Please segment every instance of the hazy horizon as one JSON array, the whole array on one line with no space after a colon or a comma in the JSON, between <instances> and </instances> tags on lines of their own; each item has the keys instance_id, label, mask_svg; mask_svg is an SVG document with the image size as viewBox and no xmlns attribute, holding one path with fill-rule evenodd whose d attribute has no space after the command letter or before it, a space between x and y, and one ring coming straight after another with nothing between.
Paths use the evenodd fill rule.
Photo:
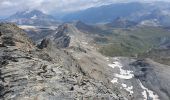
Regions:
<instances>
[{"instance_id":1,"label":"hazy horizon","mask_svg":"<svg viewBox=\"0 0 170 100\"><path fill-rule=\"evenodd\" d=\"M81 10L88 9L88 8L100 6L115 3L120 3L137 2L153 2L157 1L168 2L169 0L136 0L68 0L70 1L66 0L35 0L37 1L31 0L2 0L0 3L0 9L1 13L0 14L0 18L4 18L9 16L17 12L18 11L20 11L28 9L36 9L44 12L45 13L53 15L53 14L62 13L67 13Z\"/></svg>"}]
</instances>

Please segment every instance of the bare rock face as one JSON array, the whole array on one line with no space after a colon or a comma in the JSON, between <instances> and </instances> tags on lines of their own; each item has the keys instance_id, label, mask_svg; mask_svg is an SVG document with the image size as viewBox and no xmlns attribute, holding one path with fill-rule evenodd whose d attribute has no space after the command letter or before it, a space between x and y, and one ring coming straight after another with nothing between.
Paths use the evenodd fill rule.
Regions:
<instances>
[{"instance_id":1,"label":"bare rock face","mask_svg":"<svg viewBox=\"0 0 170 100\"><path fill-rule=\"evenodd\" d=\"M67 25L65 24L63 25L58 26L58 28L56 34L54 36L55 40L56 39L62 36L67 34L67 30L66 32L67 28Z\"/></svg>"},{"instance_id":2,"label":"bare rock face","mask_svg":"<svg viewBox=\"0 0 170 100\"><path fill-rule=\"evenodd\" d=\"M160 100L169 100L170 98L170 86L169 81L170 83L169 76L170 66L165 65L157 63L149 59L144 59L146 60L138 60L132 63L132 64L134 67L134 75L137 79L141 80L141 81L145 86L154 91L159 95Z\"/></svg>"},{"instance_id":3,"label":"bare rock face","mask_svg":"<svg viewBox=\"0 0 170 100\"><path fill-rule=\"evenodd\" d=\"M68 36L63 36L54 40L55 45L59 48L65 48L69 46L70 40L71 38Z\"/></svg>"},{"instance_id":4,"label":"bare rock face","mask_svg":"<svg viewBox=\"0 0 170 100\"><path fill-rule=\"evenodd\" d=\"M56 46L60 48L64 48L69 46L70 41L71 37L67 34L67 25L61 25L60 27L59 25L57 32L54 36L54 40L53 40Z\"/></svg>"},{"instance_id":5,"label":"bare rock face","mask_svg":"<svg viewBox=\"0 0 170 100\"><path fill-rule=\"evenodd\" d=\"M42 49L45 48L50 47L48 46L52 45L51 41L52 42L50 39L45 38L45 40L44 38L38 46L38 48Z\"/></svg>"},{"instance_id":6,"label":"bare rock face","mask_svg":"<svg viewBox=\"0 0 170 100\"><path fill-rule=\"evenodd\" d=\"M56 31L52 36L52 39L51 37L49 38L45 37L38 46L38 48L42 49L45 48L54 48L52 47L57 48L64 48L69 47L70 42L71 38L67 33L67 25L60 25Z\"/></svg>"},{"instance_id":7,"label":"bare rock face","mask_svg":"<svg viewBox=\"0 0 170 100\"><path fill-rule=\"evenodd\" d=\"M26 35L23 30L22 30L19 28L14 24L9 24L11 23L5 24L7 23L1 23L0 26L1 33L0 34L0 42L1 46L5 47L10 46L14 46L18 49L25 51L30 51L28 50L34 49L34 47L33 43L30 39L26 37Z\"/></svg>"}]
</instances>

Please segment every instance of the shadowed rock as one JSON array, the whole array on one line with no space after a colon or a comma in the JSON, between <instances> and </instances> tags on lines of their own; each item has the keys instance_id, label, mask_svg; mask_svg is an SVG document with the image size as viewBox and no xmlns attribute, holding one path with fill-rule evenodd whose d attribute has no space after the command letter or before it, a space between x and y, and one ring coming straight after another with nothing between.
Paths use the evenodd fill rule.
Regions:
<instances>
[{"instance_id":1,"label":"shadowed rock","mask_svg":"<svg viewBox=\"0 0 170 100\"><path fill-rule=\"evenodd\" d=\"M60 48L64 48L69 46L70 40L71 39L69 35L67 33L67 25L62 25L60 26L59 26L57 31L58 31L54 36L54 42L56 46Z\"/></svg>"},{"instance_id":2,"label":"shadowed rock","mask_svg":"<svg viewBox=\"0 0 170 100\"><path fill-rule=\"evenodd\" d=\"M51 40L46 38L45 39L44 38L38 46L38 48L43 49L43 48L47 48L51 43Z\"/></svg>"}]
</instances>

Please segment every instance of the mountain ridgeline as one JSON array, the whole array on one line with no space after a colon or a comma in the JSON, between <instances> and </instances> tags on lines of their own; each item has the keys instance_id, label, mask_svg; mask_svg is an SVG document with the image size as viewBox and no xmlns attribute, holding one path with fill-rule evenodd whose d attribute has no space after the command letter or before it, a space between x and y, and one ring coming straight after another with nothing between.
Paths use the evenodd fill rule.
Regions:
<instances>
[{"instance_id":1,"label":"mountain ridgeline","mask_svg":"<svg viewBox=\"0 0 170 100\"><path fill-rule=\"evenodd\" d=\"M144 2L129 2L127 3L116 3L94 7L79 11L69 13L61 15L60 19L55 17L55 11L53 14L49 15L38 10L30 10L20 11L1 21L0 26L0 99L5 100L170 100L170 49L170 7L168 2L152 2L148 3Z\"/></svg>"},{"instance_id":2,"label":"mountain ridgeline","mask_svg":"<svg viewBox=\"0 0 170 100\"><path fill-rule=\"evenodd\" d=\"M86 10L80 11L70 14L69 14L64 17L63 16L63 20L68 21L76 20L80 20L87 23L97 23L108 22L112 21L118 17L125 17L130 15L136 12L140 11L145 8L144 7L142 4L138 3L131 3L127 4L121 3L123 4L119 3L121 4L115 4L107 5L99 7L94 8L90 8Z\"/></svg>"},{"instance_id":3,"label":"mountain ridgeline","mask_svg":"<svg viewBox=\"0 0 170 100\"><path fill-rule=\"evenodd\" d=\"M100 6L98 7L89 8L84 10L74 12L63 14L60 15L63 16L59 18L57 17L56 18L53 16L59 16L59 15L55 15L55 13L50 15L44 13L38 10L27 10L18 12L13 15L12 15L4 20L10 22L14 22L21 25L46 25L56 25L60 23L60 22L64 22L81 21L86 23L87 24L109 23L114 21L115 20L120 18L134 23L138 23L143 25L148 25L148 24L152 26L154 25L158 26L162 26L166 27L170 26L170 20L169 22L170 17L169 13L170 9L168 5L170 4L166 2L155 2L149 3L135 2L131 2L129 3L118 3Z\"/></svg>"},{"instance_id":4,"label":"mountain ridgeline","mask_svg":"<svg viewBox=\"0 0 170 100\"><path fill-rule=\"evenodd\" d=\"M80 20L88 24L104 23L108 23L111 22L120 17L133 22L140 23L144 21L149 21L150 23L153 19L157 21L158 22L157 24L165 26L170 26L170 22L169 21L170 17L168 13L170 10L169 6L167 5L170 3L166 2L159 2L145 3L134 2L130 3L118 3L107 5L102 6L98 7L91 8L84 10L75 12L68 14L61 18L61 20L65 21L65 22L77 20Z\"/></svg>"}]
</instances>

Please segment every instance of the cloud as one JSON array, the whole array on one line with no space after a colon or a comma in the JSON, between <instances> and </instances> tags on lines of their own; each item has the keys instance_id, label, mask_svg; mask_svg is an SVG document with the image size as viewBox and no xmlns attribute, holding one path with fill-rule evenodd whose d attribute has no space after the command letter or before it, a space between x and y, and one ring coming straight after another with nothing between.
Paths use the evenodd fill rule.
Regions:
<instances>
[{"instance_id":1,"label":"cloud","mask_svg":"<svg viewBox=\"0 0 170 100\"><path fill-rule=\"evenodd\" d=\"M44 1L41 6L42 7L37 7L40 8L40 9L45 11L47 12L51 12L55 11L62 12L67 12L79 10L84 9L91 7L94 7L95 6L104 4L109 2L112 0L46 0L48 1Z\"/></svg>"},{"instance_id":2,"label":"cloud","mask_svg":"<svg viewBox=\"0 0 170 100\"><path fill-rule=\"evenodd\" d=\"M123 2L140 1L160 1L158 0L0 0L0 17L8 16L16 12L16 11L20 11L26 9L37 9L43 11L47 13L55 13L68 12L80 10L85 9L91 7L99 6L101 5L113 3L119 2ZM168 0L160 0L163 1L170 1Z\"/></svg>"},{"instance_id":3,"label":"cloud","mask_svg":"<svg viewBox=\"0 0 170 100\"><path fill-rule=\"evenodd\" d=\"M3 4L1 5L6 6L13 6L13 4L12 3L8 1L5 1L1 3Z\"/></svg>"}]
</instances>

